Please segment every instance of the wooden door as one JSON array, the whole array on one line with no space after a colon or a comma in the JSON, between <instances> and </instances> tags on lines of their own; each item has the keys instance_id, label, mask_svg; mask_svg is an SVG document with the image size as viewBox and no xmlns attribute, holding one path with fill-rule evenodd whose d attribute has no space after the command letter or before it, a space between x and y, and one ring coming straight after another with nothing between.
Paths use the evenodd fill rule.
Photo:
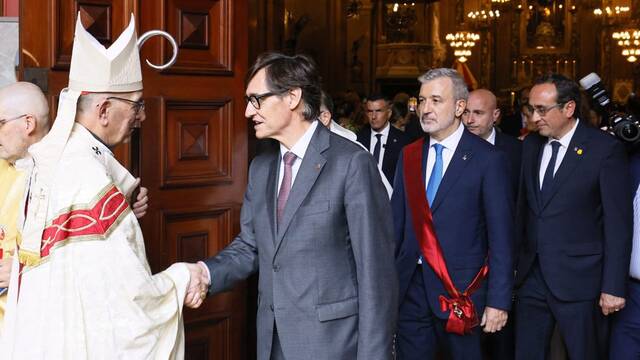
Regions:
<instances>
[{"instance_id":1,"label":"wooden door","mask_svg":"<svg viewBox=\"0 0 640 360\"><path fill-rule=\"evenodd\" d=\"M103 44L110 45L128 24L130 13L134 14L139 35L148 30L161 29L173 35L181 48L175 65L160 74L143 63L145 58L158 65L170 57L172 47L164 40L154 37L144 45L141 54L147 119L131 142L116 149L117 157L143 179L142 184L150 189L150 210L141 222L145 238L148 259L154 272L160 271L176 261L196 261L213 255L226 246L239 231L239 212L247 177L247 122L244 116L244 77L247 67L247 37L248 19L247 0L22 0L20 9L21 65L23 79L41 84L45 88L54 114L59 91L67 85L75 19L79 11L86 28ZM185 312L187 359L243 359L247 357L246 285L241 285L230 291L207 300L201 309Z\"/></svg>"}]
</instances>

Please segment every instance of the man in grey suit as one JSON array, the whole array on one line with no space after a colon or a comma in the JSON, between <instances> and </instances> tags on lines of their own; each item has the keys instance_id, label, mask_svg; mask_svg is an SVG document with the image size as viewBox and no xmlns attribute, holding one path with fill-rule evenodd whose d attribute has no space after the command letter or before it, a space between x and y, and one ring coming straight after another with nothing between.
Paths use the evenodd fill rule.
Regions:
<instances>
[{"instance_id":1,"label":"man in grey suit","mask_svg":"<svg viewBox=\"0 0 640 360\"><path fill-rule=\"evenodd\" d=\"M321 92L319 76L315 64L307 57L268 53L260 56L248 73L246 118L252 119L257 138L272 138L280 143L280 152L260 155L251 162L248 184L241 213L241 231L231 244L215 256L200 263L210 275L208 294L224 291L259 270L257 328L257 353L260 360L279 359L390 359L397 314L397 277L394 266L394 246L390 205L373 158L369 153L350 141L332 133L317 121L320 112ZM186 305L198 305L201 300L188 295Z\"/></svg>"}]
</instances>

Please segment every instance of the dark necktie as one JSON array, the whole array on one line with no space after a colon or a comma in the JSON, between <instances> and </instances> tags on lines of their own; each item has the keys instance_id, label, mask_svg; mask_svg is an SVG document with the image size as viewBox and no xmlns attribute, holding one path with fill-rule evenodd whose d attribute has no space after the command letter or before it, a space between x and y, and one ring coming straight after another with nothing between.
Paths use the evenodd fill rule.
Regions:
<instances>
[{"instance_id":1,"label":"dark necktie","mask_svg":"<svg viewBox=\"0 0 640 360\"><path fill-rule=\"evenodd\" d=\"M281 185L278 193L277 204L277 222L280 223L289 194L291 189L292 183L292 167L297 157L294 153L290 152L286 152L283 157L284 167L284 173Z\"/></svg>"},{"instance_id":2,"label":"dark necktie","mask_svg":"<svg viewBox=\"0 0 640 360\"><path fill-rule=\"evenodd\" d=\"M552 148L552 153L551 158L547 167L544 174L542 186L541 191L543 203L547 201L553 187L554 171L557 159L558 152L561 144L557 141L552 141L550 144Z\"/></svg>"},{"instance_id":3,"label":"dark necktie","mask_svg":"<svg viewBox=\"0 0 640 360\"><path fill-rule=\"evenodd\" d=\"M381 147L381 140L382 134L375 134L376 138L377 138L374 148L373 156L376 162L377 165L379 162Z\"/></svg>"}]
</instances>

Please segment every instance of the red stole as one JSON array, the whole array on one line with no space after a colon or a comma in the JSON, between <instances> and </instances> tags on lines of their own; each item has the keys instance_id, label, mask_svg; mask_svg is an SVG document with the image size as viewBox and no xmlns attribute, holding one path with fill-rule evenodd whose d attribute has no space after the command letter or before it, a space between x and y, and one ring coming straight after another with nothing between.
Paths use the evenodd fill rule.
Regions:
<instances>
[{"instance_id":1,"label":"red stole","mask_svg":"<svg viewBox=\"0 0 640 360\"><path fill-rule=\"evenodd\" d=\"M424 138L407 146L403 150L404 185L406 190L406 196L412 216L414 231L424 258L442 282L449 297L439 295L441 310L450 312L446 327L447 332L463 335L471 332L472 328L480 324L471 296L480 286L483 279L487 276L489 269L486 263L480 270L466 290L462 293L456 289L448 272L443 253L435 232L432 215L426 196L425 184L421 166L424 144Z\"/></svg>"}]
</instances>

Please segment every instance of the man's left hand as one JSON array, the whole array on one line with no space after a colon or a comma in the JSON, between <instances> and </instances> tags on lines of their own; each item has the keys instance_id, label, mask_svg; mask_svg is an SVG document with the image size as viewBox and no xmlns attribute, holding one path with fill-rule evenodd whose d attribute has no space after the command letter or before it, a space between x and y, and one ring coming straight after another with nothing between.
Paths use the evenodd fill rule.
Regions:
<instances>
[{"instance_id":1,"label":"man's left hand","mask_svg":"<svg viewBox=\"0 0 640 360\"><path fill-rule=\"evenodd\" d=\"M149 200L148 195L148 189L145 187L140 187L140 190L136 199L136 202L133 204L132 209L135 216L139 219L145 215L148 208L148 204Z\"/></svg>"},{"instance_id":2,"label":"man's left hand","mask_svg":"<svg viewBox=\"0 0 640 360\"><path fill-rule=\"evenodd\" d=\"M601 306L603 314L606 316L622 309L625 305L625 298L619 297L605 293L601 293L599 304Z\"/></svg>"},{"instance_id":3,"label":"man's left hand","mask_svg":"<svg viewBox=\"0 0 640 360\"><path fill-rule=\"evenodd\" d=\"M505 325L507 321L508 317L507 311L502 310L486 306L482 318L480 326L482 326L485 333L494 333L501 330Z\"/></svg>"}]
</instances>

